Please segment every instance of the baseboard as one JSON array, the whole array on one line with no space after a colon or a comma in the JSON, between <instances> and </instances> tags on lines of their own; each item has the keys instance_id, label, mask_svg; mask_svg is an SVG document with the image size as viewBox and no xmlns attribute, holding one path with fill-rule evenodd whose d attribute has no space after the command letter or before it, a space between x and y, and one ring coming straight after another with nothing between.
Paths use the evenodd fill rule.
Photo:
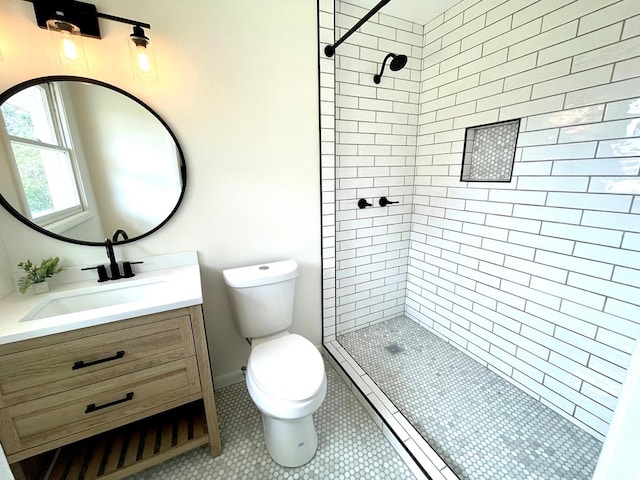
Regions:
<instances>
[{"instance_id":1,"label":"baseboard","mask_svg":"<svg viewBox=\"0 0 640 480\"><path fill-rule=\"evenodd\" d=\"M244 383L244 376L240 370L239 371L217 376L214 376L213 380L215 389L219 389L231 385L238 383Z\"/></svg>"}]
</instances>

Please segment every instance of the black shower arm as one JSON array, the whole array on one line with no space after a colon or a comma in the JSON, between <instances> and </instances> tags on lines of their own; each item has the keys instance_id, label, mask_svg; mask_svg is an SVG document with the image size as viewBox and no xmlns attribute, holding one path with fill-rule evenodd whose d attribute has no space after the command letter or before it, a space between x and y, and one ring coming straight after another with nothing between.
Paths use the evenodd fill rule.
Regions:
<instances>
[{"instance_id":1,"label":"black shower arm","mask_svg":"<svg viewBox=\"0 0 640 480\"><path fill-rule=\"evenodd\" d=\"M357 30L391 0L382 0L374 7L344 35L336 42L332 45L327 45L324 50L326 57L331 57L335 54L335 49Z\"/></svg>"},{"instance_id":2,"label":"black shower arm","mask_svg":"<svg viewBox=\"0 0 640 480\"><path fill-rule=\"evenodd\" d=\"M388 54L387 54L382 63L381 71L378 73L379 77L381 77L383 73L388 59L392 57L395 57L395 55L391 53L390 53Z\"/></svg>"}]
</instances>

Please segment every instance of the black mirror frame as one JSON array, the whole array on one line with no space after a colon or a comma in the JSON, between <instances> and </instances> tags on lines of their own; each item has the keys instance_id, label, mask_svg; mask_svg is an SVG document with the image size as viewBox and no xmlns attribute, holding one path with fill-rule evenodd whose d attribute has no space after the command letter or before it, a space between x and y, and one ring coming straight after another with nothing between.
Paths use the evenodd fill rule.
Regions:
<instances>
[{"instance_id":1,"label":"black mirror frame","mask_svg":"<svg viewBox=\"0 0 640 480\"><path fill-rule=\"evenodd\" d=\"M183 200L187 183L187 172L184 154L175 134L164 120L150 107L135 96L120 88L98 80L83 77L58 75L59 76L48 76L36 78L23 82L12 87L0 94L0 104L23 89L45 82L66 81L74 81L88 83L104 87L121 94L136 102L155 117L169 133L175 144L179 157L182 186L181 192L174 208L162 222L152 229L140 235L124 240L115 241L112 245L120 245L133 242L148 236L162 227L173 217ZM51 232L32 222L13 207L0 192L0 203L9 213L26 226L40 233L55 239L78 245L104 247L106 241L89 241L70 238Z\"/></svg>"}]
</instances>

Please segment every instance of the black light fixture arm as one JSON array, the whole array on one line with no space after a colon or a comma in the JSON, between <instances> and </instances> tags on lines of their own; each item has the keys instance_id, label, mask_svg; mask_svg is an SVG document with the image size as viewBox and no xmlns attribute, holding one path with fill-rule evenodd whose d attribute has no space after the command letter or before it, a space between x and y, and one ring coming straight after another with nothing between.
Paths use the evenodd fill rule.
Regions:
<instances>
[{"instance_id":1,"label":"black light fixture arm","mask_svg":"<svg viewBox=\"0 0 640 480\"><path fill-rule=\"evenodd\" d=\"M97 16L104 19L114 21L121 23L137 26L144 28L151 29L151 25L147 23L142 22L135 20L125 18L99 12L97 12Z\"/></svg>"},{"instance_id":2,"label":"black light fixture arm","mask_svg":"<svg viewBox=\"0 0 640 480\"><path fill-rule=\"evenodd\" d=\"M382 0L375 6L359 21L344 35L336 42L332 45L327 45L324 50L325 55L328 57L332 57L335 53L335 49L347 39L351 35L357 30L391 0Z\"/></svg>"},{"instance_id":3,"label":"black light fixture arm","mask_svg":"<svg viewBox=\"0 0 640 480\"><path fill-rule=\"evenodd\" d=\"M135 26L136 27L150 29L151 25L145 22L140 21L98 12L95 5L75 0L23 0L33 4L37 23L40 28L47 29L47 20L54 18L66 21L78 27L81 35L99 39L102 38L98 22L98 18Z\"/></svg>"}]
</instances>

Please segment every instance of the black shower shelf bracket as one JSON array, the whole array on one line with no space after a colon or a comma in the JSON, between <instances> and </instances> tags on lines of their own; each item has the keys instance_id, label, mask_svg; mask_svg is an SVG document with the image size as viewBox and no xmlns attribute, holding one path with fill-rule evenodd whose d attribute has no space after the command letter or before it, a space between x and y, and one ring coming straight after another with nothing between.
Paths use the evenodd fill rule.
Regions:
<instances>
[{"instance_id":1,"label":"black shower shelf bracket","mask_svg":"<svg viewBox=\"0 0 640 480\"><path fill-rule=\"evenodd\" d=\"M335 49L357 30L391 0L382 0L375 6L359 21L345 34L336 42L332 45L328 45L325 47L324 52L327 57L331 57L335 54Z\"/></svg>"}]
</instances>

